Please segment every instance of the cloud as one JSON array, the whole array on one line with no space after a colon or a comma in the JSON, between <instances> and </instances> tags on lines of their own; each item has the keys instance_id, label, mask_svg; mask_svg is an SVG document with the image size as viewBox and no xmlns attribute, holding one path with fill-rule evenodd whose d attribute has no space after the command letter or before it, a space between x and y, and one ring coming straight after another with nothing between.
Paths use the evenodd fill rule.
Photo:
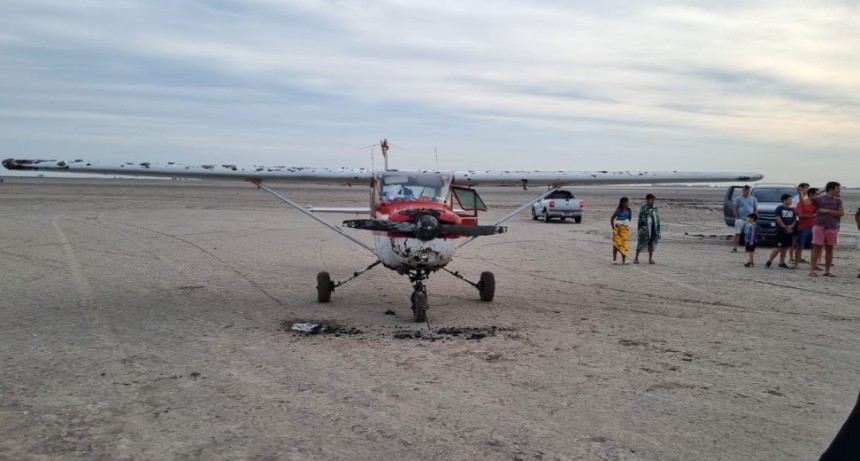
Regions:
<instances>
[{"instance_id":1,"label":"cloud","mask_svg":"<svg viewBox=\"0 0 860 461\"><path fill-rule=\"evenodd\" d=\"M556 169L560 153L615 149L616 161L634 166L642 163L641 152L661 152L648 163L674 168L690 147L711 152L715 159L698 158L686 164L706 167L749 152L766 159L781 152L791 155L835 154L854 150L860 140L858 98L860 36L854 33L860 12L846 2L600 2L436 2L420 4L398 1L192 1L188 2L100 1L67 2L36 0L9 5L0 23L0 95L4 102L0 132L20 148L37 148L40 130L59 140L64 136L94 153L118 145L120 154L135 153L135 142L159 156L184 152L229 156L241 152L260 161L280 151L312 152L299 160L321 160L320 153L329 150L324 160L349 161L343 145L364 145L380 136L406 136L424 149L443 140L471 152L460 160L492 158L474 148L512 156L492 162L512 164L525 147L546 142L531 162ZM753 159L753 166L773 170L773 164Z\"/></svg>"}]
</instances>

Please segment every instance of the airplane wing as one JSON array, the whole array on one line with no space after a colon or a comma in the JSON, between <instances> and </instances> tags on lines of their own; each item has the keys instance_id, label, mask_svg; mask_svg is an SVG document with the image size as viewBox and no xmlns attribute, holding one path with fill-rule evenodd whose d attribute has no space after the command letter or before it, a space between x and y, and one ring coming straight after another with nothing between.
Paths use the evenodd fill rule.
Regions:
<instances>
[{"instance_id":1,"label":"airplane wing","mask_svg":"<svg viewBox=\"0 0 860 461\"><path fill-rule=\"evenodd\" d=\"M625 171L491 171L455 171L453 184L463 186L477 185L488 186L549 186L560 187L574 185L648 184L685 183L703 183L737 181L756 181L762 179L763 175L753 172L647 172Z\"/></svg>"},{"instance_id":2,"label":"airplane wing","mask_svg":"<svg viewBox=\"0 0 860 461\"><path fill-rule=\"evenodd\" d=\"M356 184L370 184L372 179L372 171L364 168L314 168L277 166L271 167L263 166L241 167L233 164L211 165L185 165L172 162L168 163L130 162L125 163L111 162L92 162L80 160L65 161L49 160L11 159L3 160L3 166L10 170L20 170L112 175L204 179L258 180L269 182L295 182L341 184L349 185Z\"/></svg>"},{"instance_id":3,"label":"airplane wing","mask_svg":"<svg viewBox=\"0 0 860 461\"><path fill-rule=\"evenodd\" d=\"M271 167L263 166L241 167L233 164L187 165L175 163L94 162L79 160L64 161L54 160L5 159L2 165L10 170L21 170L133 176L144 176L178 178L249 180L260 180L268 182L295 182L341 184L370 184L373 176L372 170L361 168L314 168L277 166ZM751 172L644 172L622 171L457 171L453 172L453 184L464 186L478 185L491 186L551 186L558 187L574 185L681 183L702 183L736 181L755 181L763 178L762 174Z\"/></svg>"}]
</instances>

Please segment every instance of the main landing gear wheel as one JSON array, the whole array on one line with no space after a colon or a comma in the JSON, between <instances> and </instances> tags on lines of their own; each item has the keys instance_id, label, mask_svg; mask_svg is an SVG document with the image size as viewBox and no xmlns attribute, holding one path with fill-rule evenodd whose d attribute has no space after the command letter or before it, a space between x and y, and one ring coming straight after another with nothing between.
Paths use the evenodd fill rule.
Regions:
<instances>
[{"instance_id":1,"label":"main landing gear wheel","mask_svg":"<svg viewBox=\"0 0 860 461\"><path fill-rule=\"evenodd\" d=\"M334 285L328 272L320 272L317 276L317 286L318 302L323 303L329 302L331 298L331 294L334 290Z\"/></svg>"},{"instance_id":2,"label":"main landing gear wheel","mask_svg":"<svg viewBox=\"0 0 860 461\"><path fill-rule=\"evenodd\" d=\"M414 320L419 323L426 322L427 318L427 296L426 292L422 291L415 291L412 296L412 308L414 316Z\"/></svg>"},{"instance_id":3,"label":"main landing gear wheel","mask_svg":"<svg viewBox=\"0 0 860 461\"><path fill-rule=\"evenodd\" d=\"M492 301L494 297L495 288L495 284L494 273L487 271L481 273L480 280L477 286L479 290L480 300L487 302Z\"/></svg>"}]
</instances>

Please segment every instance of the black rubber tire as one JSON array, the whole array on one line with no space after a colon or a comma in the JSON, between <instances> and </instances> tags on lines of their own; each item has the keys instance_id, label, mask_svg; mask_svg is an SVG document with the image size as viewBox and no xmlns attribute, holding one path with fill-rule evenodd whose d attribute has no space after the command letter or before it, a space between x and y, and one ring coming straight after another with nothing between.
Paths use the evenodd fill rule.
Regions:
<instances>
[{"instance_id":1,"label":"black rubber tire","mask_svg":"<svg viewBox=\"0 0 860 461\"><path fill-rule=\"evenodd\" d=\"M329 273L324 271L317 274L317 288L318 302L322 303L326 303L330 301L333 290L333 284Z\"/></svg>"},{"instance_id":2,"label":"black rubber tire","mask_svg":"<svg viewBox=\"0 0 860 461\"><path fill-rule=\"evenodd\" d=\"M534 207L532 207L531 210L531 215L533 220L538 220L538 216L535 212Z\"/></svg>"},{"instance_id":3,"label":"black rubber tire","mask_svg":"<svg viewBox=\"0 0 860 461\"><path fill-rule=\"evenodd\" d=\"M580 216L574 218L575 224L576 222L578 224L582 222L582 217Z\"/></svg>"},{"instance_id":4,"label":"black rubber tire","mask_svg":"<svg viewBox=\"0 0 860 461\"><path fill-rule=\"evenodd\" d=\"M425 292L421 291L415 291L412 296L412 303L413 315L415 322L421 323L427 321L427 296Z\"/></svg>"},{"instance_id":5,"label":"black rubber tire","mask_svg":"<svg viewBox=\"0 0 860 461\"><path fill-rule=\"evenodd\" d=\"M547 210L544 208L542 212L542 218L545 223L546 223L550 222L551 218L552 217L549 217Z\"/></svg>"},{"instance_id":6,"label":"black rubber tire","mask_svg":"<svg viewBox=\"0 0 860 461\"><path fill-rule=\"evenodd\" d=\"M495 284L494 273L487 271L481 273L480 280L478 284L479 293L481 301L489 302L493 300L495 291Z\"/></svg>"},{"instance_id":7,"label":"black rubber tire","mask_svg":"<svg viewBox=\"0 0 860 461\"><path fill-rule=\"evenodd\" d=\"M562 217L561 216L560 221L565 222L567 218L566 217Z\"/></svg>"}]
</instances>

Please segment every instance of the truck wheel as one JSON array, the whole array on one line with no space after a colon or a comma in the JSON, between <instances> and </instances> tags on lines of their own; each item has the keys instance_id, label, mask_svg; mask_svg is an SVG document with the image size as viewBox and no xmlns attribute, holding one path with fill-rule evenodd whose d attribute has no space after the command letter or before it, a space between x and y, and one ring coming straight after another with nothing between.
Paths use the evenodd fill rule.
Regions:
<instances>
[{"instance_id":1,"label":"truck wheel","mask_svg":"<svg viewBox=\"0 0 860 461\"><path fill-rule=\"evenodd\" d=\"M537 213L536 215L535 210L533 206L531 209L531 215L533 220L537 220L538 218Z\"/></svg>"},{"instance_id":2,"label":"truck wheel","mask_svg":"<svg viewBox=\"0 0 860 461\"><path fill-rule=\"evenodd\" d=\"M550 221L551 219L546 208L545 207L542 211L542 218L545 223L551 222Z\"/></svg>"},{"instance_id":3,"label":"truck wheel","mask_svg":"<svg viewBox=\"0 0 860 461\"><path fill-rule=\"evenodd\" d=\"M323 303L329 302L331 298L331 294L333 290L333 284L330 276L328 272L320 272L317 276L317 280L318 302Z\"/></svg>"},{"instance_id":4,"label":"truck wheel","mask_svg":"<svg viewBox=\"0 0 860 461\"><path fill-rule=\"evenodd\" d=\"M578 224L582 222L582 217L580 216L574 218L575 222L576 223Z\"/></svg>"},{"instance_id":5,"label":"truck wheel","mask_svg":"<svg viewBox=\"0 0 860 461\"><path fill-rule=\"evenodd\" d=\"M478 284L479 294L482 301L488 302L492 301L494 297L495 286L494 273L487 271L481 273L480 280Z\"/></svg>"}]
</instances>

